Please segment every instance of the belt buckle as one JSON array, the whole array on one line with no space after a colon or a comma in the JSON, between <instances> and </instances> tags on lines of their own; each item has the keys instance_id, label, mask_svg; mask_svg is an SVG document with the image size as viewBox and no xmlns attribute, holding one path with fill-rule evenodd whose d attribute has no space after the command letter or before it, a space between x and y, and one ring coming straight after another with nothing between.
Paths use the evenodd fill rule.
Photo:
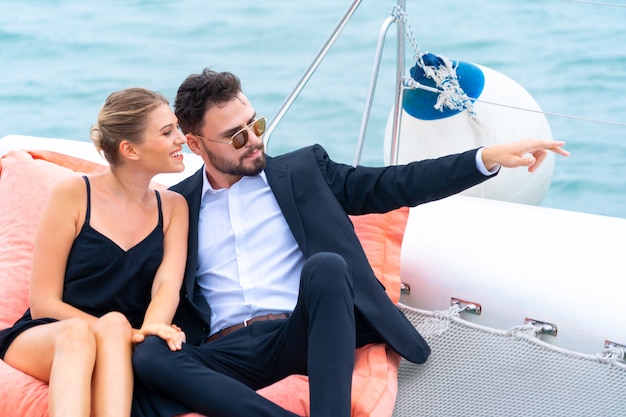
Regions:
<instances>
[{"instance_id":1,"label":"belt buckle","mask_svg":"<svg viewBox=\"0 0 626 417\"><path fill-rule=\"evenodd\" d=\"M249 318L243 321L243 327L248 327L249 323L252 319L253 318Z\"/></svg>"}]
</instances>

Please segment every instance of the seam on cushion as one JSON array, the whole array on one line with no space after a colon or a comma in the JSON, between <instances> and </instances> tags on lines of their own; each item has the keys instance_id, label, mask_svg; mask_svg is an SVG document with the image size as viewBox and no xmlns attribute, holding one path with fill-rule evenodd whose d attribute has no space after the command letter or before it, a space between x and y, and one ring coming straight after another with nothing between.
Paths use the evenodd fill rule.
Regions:
<instances>
[{"instance_id":1,"label":"seam on cushion","mask_svg":"<svg viewBox=\"0 0 626 417\"><path fill-rule=\"evenodd\" d=\"M382 273L385 277L385 282L392 282L388 278L389 272L389 268L387 259L390 252L395 251L396 245L398 249L397 257L398 265L394 267L393 275L398 277L392 281L395 285L393 297L389 296L395 304L399 303L401 284L401 255L402 243L408 218L409 208L403 207L390 212L386 217L385 238L383 248L383 260ZM392 232L393 236L399 235L399 239L396 243L395 238L391 243L389 238L390 226L395 227Z\"/></svg>"}]
</instances>

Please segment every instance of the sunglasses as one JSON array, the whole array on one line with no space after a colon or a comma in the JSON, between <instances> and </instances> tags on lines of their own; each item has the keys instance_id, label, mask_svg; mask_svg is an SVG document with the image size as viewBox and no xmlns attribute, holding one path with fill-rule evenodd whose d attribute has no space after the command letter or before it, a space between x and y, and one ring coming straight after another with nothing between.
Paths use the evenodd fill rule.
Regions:
<instances>
[{"instance_id":1,"label":"sunglasses","mask_svg":"<svg viewBox=\"0 0 626 417\"><path fill-rule=\"evenodd\" d=\"M261 116L254 120L249 124L240 130L233 134L228 142L224 142L223 140L207 138L196 134L199 138L214 142L226 144L231 144L236 149L240 149L247 144L249 137L249 129L252 129L255 135L259 137L265 132L266 126L266 121L265 117Z\"/></svg>"}]
</instances>

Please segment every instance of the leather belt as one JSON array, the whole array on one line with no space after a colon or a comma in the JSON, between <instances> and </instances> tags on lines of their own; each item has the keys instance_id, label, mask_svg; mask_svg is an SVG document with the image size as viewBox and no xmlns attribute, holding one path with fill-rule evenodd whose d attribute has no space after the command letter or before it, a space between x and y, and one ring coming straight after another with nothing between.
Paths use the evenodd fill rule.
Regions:
<instances>
[{"instance_id":1,"label":"leather belt","mask_svg":"<svg viewBox=\"0 0 626 417\"><path fill-rule=\"evenodd\" d=\"M206 339L205 343L211 342L234 332L245 327L246 327L255 322L260 321L277 320L290 318L291 314L289 313L280 313L278 314L270 314L259 316L254 317L246 320L242 323L239 323L225 328L210 336Z\"/></svg>"}]
</instances>

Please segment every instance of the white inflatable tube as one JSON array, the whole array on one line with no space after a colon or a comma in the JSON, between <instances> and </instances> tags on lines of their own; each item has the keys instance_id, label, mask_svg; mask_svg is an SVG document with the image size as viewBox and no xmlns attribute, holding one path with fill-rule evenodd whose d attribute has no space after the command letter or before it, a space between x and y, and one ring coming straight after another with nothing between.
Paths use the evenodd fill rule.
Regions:
<instances>
[{"instance_id":1,"label":"white inflatable tube","mask_svg":"<svg viewBox=\"0 0 626 417\"><path fill-rule=\"evenodd\" d=\"M621 219L463 196L455 196L447 199L419 206L411 210L402 247L402 281L410 285L412 291L400 301L412 306L429 310L447 310L450 306L452 297L480 304L483 314L460 313L464 319L499 329L507 329L524 324L526 318L554 324L557 329L557 337L544 335L541 340L569 349L586 353L600 353L606 340L626 345L626 327L623 322L623 308L626 291L625 252L626 219Z\"/></svg>"}]
</instances>

